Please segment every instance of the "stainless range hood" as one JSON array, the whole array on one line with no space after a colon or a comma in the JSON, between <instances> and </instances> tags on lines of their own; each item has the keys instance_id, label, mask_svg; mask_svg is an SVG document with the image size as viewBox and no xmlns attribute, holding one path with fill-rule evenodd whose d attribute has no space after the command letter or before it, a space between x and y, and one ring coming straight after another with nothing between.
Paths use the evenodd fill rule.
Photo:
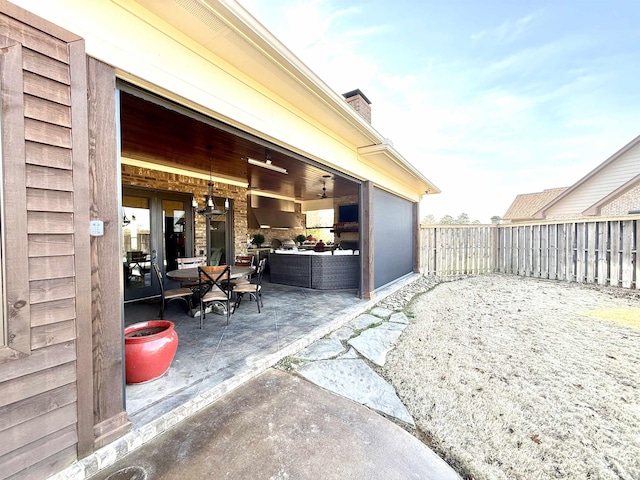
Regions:
<instances>
[{"instance_id":1,"label":"stainless range hood","mask_svg":"<svg viewBox=\"0 0 640 480\"><path fill-rule=\"evenodd\" d=\"M254 195L249 195L248 222L248 228L270 228L279 229L302 228L298 216L295 212L295 205L293 201L265 197Z\"/></svg>"}]
</instances>

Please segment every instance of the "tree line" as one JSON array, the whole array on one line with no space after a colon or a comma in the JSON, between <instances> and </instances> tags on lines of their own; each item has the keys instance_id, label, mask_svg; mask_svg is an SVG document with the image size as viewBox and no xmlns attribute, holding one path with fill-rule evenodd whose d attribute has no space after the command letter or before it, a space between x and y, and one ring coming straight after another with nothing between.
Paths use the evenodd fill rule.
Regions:
<instances>
[{"instance_id":1,"label":"tree line","mask_svg":"<svg viewBox=\"0 0 640 480\"><path fill-rule=\"evenodd\" d=\"M478 219L471 221L469 215L465 213L461 213L456 217L446 214L438 220L436 218L433 214L428 214L422 218L421 223L424 224L447 224L451 225L470 224L479 224L481 223Z\"/></svg>"}]
</instances>

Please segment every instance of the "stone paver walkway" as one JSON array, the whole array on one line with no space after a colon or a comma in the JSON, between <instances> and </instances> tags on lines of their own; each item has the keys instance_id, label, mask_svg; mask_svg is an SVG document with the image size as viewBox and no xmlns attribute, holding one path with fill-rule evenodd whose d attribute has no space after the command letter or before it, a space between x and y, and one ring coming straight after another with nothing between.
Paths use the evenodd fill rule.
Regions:
<instances>
[{"instance_id":1,"label":"stone paver walkway","mask_svg":"<svg viewBox=\"0 0 640 480\"><path fill-rule=\"evenodd\" d=\"M404 313L377 306L368 313L359 316L327 337L319 340L289 358L292 369L305 378L319 386L357 402L411 426L415 426L413 418L397 396L393 387L386 382L372 367L385 365L387 353L393 349L409 320Z\"/></svg>"}]
</instances>

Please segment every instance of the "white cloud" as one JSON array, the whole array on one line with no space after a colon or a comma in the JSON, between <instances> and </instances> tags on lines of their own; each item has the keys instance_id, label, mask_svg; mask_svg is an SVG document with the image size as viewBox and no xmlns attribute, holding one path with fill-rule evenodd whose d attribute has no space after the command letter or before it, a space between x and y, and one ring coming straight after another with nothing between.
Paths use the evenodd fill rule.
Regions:
<instances>
[{"instance_id":1,"label":"white cloud","mask_svg":"<svg viewBox=\"0 0 640 480\"><path fill-rule=\"evenodd\" d=\"M392 140L396 149L444 192L440 195L428 196L423 203L423 213L458 215L463 212L486 223L492 215L502 215L516 195L572 184L636 136L640 122L640 94L634 84L640 59L636 50L623 47L620 21L612 27L618 36L606 49L602 45L609 39L600 18L592 19L598 30L580 29L576 10L553 6L553 10L521 13L496 11L497 22L489 11L465 30L461 22L440 25L433 23L434 32L413 30L411 35L402 35L404 25L394 24L383 15L369 22L355 21L371 13L352 4L342 9L340 1L279 1L273 9L273 1L247 0L243 2L268 27L298 56L339 94L359 87L372 102L373 127ZM390 40L402 42L390 56L381 55ZM404 19L416 18L426 8L415 4ZM480 24L497 26L470 31ZM466 46L454 41L458 37L467 41Z\"/></svg>"},{"instance_id":2,"label":"white cloud","mask_svg":"<svg viewBox=\"0 0 640 480\"><path fill-rule=\"evenodd\" d=\"M470 38L473 44L477 44L482 41L489 40L494 40L500 43L511 43L522 36L526 31L529 26L537 16L534 13L514 21L507 19L497 27L490 29L480 31L471 35Z\"/></svg>"}]
</instances>

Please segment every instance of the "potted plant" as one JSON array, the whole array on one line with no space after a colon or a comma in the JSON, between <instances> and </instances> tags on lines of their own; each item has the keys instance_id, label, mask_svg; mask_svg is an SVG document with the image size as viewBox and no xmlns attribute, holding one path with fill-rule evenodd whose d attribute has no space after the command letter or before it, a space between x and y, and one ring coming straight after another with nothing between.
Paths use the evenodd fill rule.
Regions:
<instances>
[{"instance_id":1,"label":"potted plant","mask_svg":"<svg viewBox=\"0 0 640 480\"><path fill-rule=\"evenodd\" d=\"M295 240L297 241L298 245L302 245L305 241L306 240L306 236L302 234L300 234L296 236Z\"/></svg>"},{"instance_id":2,"label":"potted plant","mask_svg":"<svg viewBox=\"0 0 640 480\"><path fill-rule=\"evenodd\" d=\"M168 369L171 364L176 352L178 344L178 336L173 322L165 320L151 320L144 322L136 323L126 327L124 331L125 351L125 363L126 383L133 384L146 382L162 376Z\"/></svg>"},{"instance_id":3,"label":"potted plant","mask_svg":"<svg viewBox=\"0 0 640 480\"><path fill-rule=\"evenodd\" d=\"M259 248L260 248L263 243L264 243L265 239L264 235L263 235L259 233L258 234L254 234L252 243L256 245L258 249Z\"/></svg>"}]
</instances>

